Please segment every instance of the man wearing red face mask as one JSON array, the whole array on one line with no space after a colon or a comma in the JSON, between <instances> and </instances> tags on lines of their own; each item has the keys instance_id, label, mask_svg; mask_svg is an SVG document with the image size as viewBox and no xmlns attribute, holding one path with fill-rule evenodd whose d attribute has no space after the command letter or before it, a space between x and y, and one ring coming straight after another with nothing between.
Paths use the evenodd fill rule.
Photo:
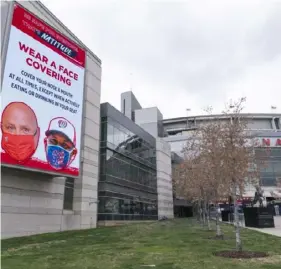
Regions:
<instances>
[{"instance_id":1,"label":"man wearing red face mask","mask_svg":"<svg viewBox=\"0 0 281 269\"><path fill-rule=\"evenodd\" d=\"M6 107L3 111L1 119L2 138L1 145L2 149L14 160L20 164L24 163L30 159L37 149L40 133L36 116L33 110L29 106L22 102L12 102L6 106Z\"/></svg>"}]
</instances>

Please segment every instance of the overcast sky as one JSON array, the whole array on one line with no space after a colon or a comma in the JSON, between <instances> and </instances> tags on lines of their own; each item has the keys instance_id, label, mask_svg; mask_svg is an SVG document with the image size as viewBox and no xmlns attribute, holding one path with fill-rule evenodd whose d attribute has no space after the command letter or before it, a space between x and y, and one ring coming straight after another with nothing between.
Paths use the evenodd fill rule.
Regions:
<instances>
[{"instance_id":1,"label":"overcast sky","mask_svg":"<svg viewBox=\"0 0 281 269\"><path fill-rule=\"evenodd\" d=\"M110 103L120 110L120 93L132 89L143 107L157 106L166 118L186 116L186 107L191 109L190 115L204 114L202 109L207 106L212 106L216 112L221 112L227 100L247 96L247 102L245 112L271 113L271 105L278 106L276 112L281 112L281 0L229 0L156 1L120 0L116 1L96 0L81 0L77 1L61 0L44 0L43 3L102 60L102 90L101 101Z\"/></svg>"}]
</instances>

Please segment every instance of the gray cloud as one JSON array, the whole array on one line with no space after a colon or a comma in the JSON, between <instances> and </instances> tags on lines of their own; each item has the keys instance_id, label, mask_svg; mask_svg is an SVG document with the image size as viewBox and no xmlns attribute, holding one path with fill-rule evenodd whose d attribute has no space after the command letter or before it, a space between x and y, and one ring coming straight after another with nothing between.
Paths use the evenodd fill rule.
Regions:
<instances>
[{"instance_id":1,"label":"gray cloud","mask_svg":"<svg viewBox=\"0 0 281 269\"><path fill-rule=\"evenodd\" d=\"M248 103L247 110L251 112L268 112L271 104L277 105L276 100L281 100L280 85L281 79L274 70L281 70L281 38L280 34L281 26L281 2L275 1L258 1L254 0L240 1L135 1L81 1L79 6L68 2L68 8L65 7L65 1L42 1L85 43L103 60L102 100L110 102L119 108L119 95L122 91L129 90L129 84L133 84L133 90L144 106L158 106L166 118L183 115L186 107L191 107L194 114L202 113L201 108L207 105L211 105L219 112L228 98L244 95L248 97ZM268 94L266 98L256 93L266 90Z\"/></svg>"}]
</instances>

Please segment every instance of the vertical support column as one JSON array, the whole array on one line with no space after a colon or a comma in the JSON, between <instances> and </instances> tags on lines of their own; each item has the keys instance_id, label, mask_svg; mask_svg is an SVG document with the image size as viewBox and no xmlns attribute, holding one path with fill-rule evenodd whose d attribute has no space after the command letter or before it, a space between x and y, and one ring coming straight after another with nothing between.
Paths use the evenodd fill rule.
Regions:
<instances>
[{"instance_id":1,"label":"vertical support column","mask_svg":"<svg viewBox=\"0 0 281 269\"><path fill-rule=\"evenodd\" d=\"M277 129L276 126L275 121L275 117L273 117L271 121L272 129L276 130Z\"/></svg>"},{"instance_id":2,"label":"vertical support column","mask_svg":"<svg viewBox=\"0 0 281 269\"><path fill-rule=\"evenodd\" d=\"M74 189L74 204L73 208L76 215L80 215L80 228L95 228L97 224L98 190L97 192L99 173L99 154L100 132L100 99L101 77L101 67L93 58L87 55L87 63L85 83L84 106L84 111L82 127L81 158L81 165L80 178L75 180Z\"/></svg>"},{"instance_id":3,"label":"vertical support column","mask_svg":"<svg viewBox=\"0 0 281 269\"><path fill-rule=\"evenodd\" d=\"M156 138L156 150L157 172L157 181L158 203L158 218L166 217L169 218L174 218L173 205L173 199L172 176L171 152L169 144L161 138Z\"/></svg>"},{"instance_id":4,"label":"vertical support column","mask_svg":"<svg viewBox=\"0 0 281 269\"><path fill-rule=\"evenodd\" d=\"M11 25L13 10L14 1L1 1L1 84L2 86L2 82L4 71L6 60L6 56L8 47ZM1 88L0 91L1 93Z\"/></svg>"}]
</instances>

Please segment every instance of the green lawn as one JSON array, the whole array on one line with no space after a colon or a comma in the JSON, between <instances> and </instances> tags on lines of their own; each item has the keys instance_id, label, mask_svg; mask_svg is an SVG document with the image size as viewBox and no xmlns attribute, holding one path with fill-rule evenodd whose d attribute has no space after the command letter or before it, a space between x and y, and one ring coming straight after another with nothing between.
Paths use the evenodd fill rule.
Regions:
<instances>
[{"instance_id":1,"label":"green lawn","mask_svg":"<svg viewBox=\"0 0 281 269\"><path fill-rule=\"evenodd\" d=\"M234 239L222 241L206 239L215 233L206 231L200 227L193 224L191 220L175 220L177 221L162 222L147 224L134 224L125 226L100 228L90 230L74 231L2 240L2 269L47 269L91 269L139 269L144 268L167 269L229 269L233 268L238 269L248 268L259 269L281 269L281 239L276 237L247 230L243 230L242 234L244 249L261 251L268 250L271 256L267 258L252 260L234 260L212 256L213 251L234 249L235 245L233 227L229 226L223 226L226 235ZM155 265L155 267L147 267L143 265Z\"/></svg>"}]
</instances>

